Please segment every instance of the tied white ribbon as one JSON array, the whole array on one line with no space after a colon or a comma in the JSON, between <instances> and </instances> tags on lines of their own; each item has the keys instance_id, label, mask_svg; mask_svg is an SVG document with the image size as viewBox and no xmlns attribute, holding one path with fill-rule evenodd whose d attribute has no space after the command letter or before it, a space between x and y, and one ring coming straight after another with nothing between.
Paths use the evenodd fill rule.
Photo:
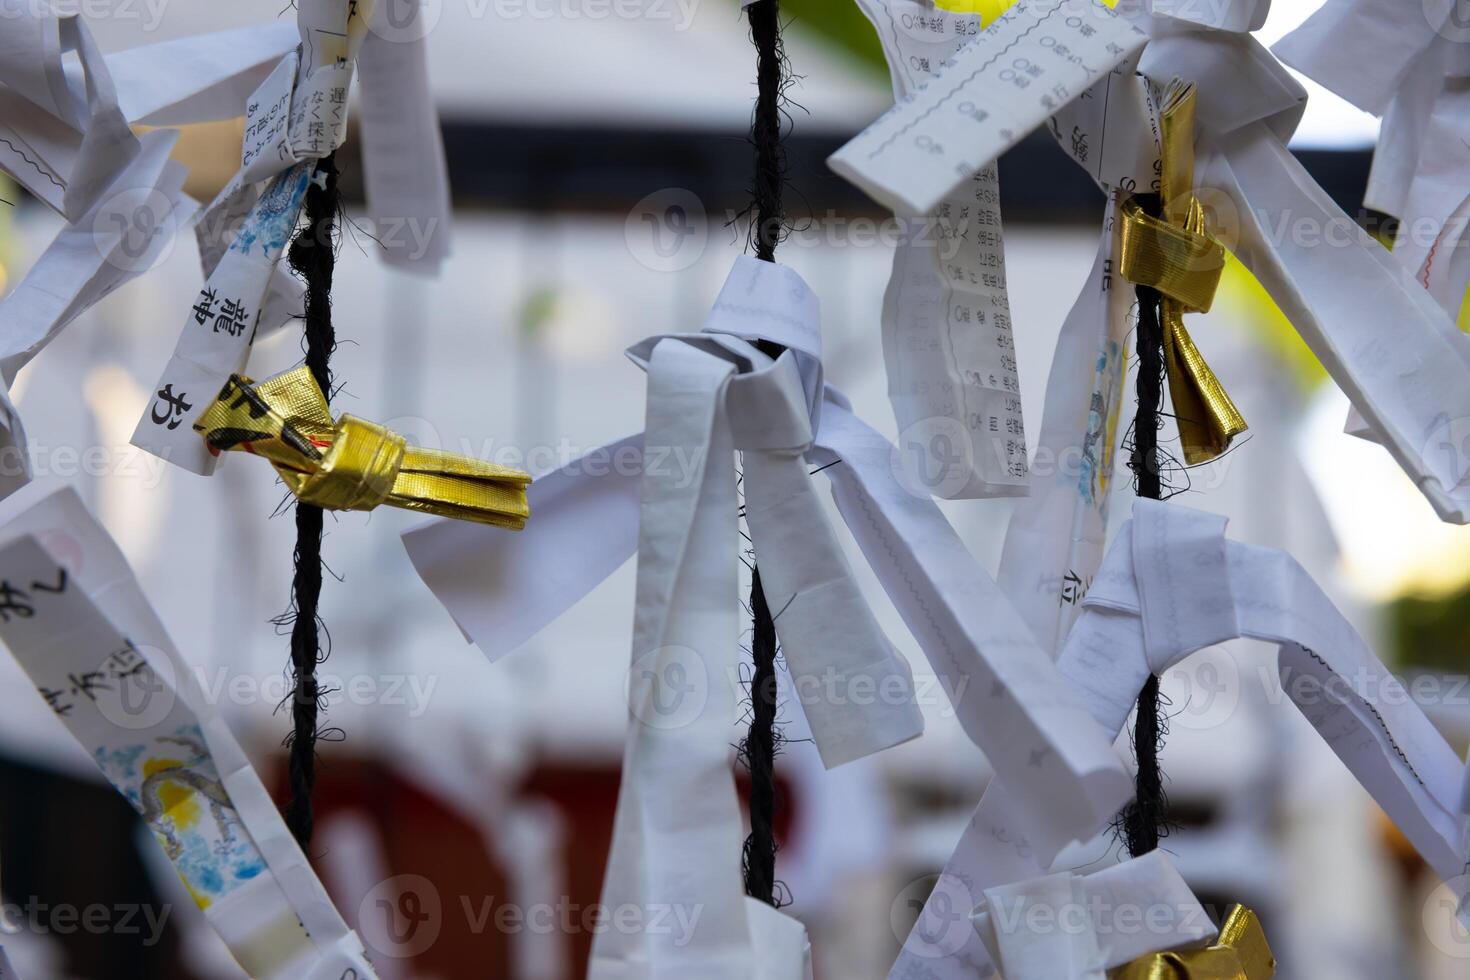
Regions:
<instances>
[{"instance_id":1,"label":"tied white ribbon","mask_svg":"<svg viewBox=\"0 0 1470 980\"><path fill-rule=\"evenodd\" d=\"M1405 17L1400 4L1376 0L1331 0L1272 49L1285 62L1362 109L1383 118L1363 205L1400 219L1392 254L1454 321L1458 316L1470 277L1470 198L1461 178L1470 160L1470 93L1463 82L1470 72L1465 46L1470 34L1457 19L1454 2L1429 2ZM1380 442L1380 435L1356 410L1349 414L1347 432ZM1452 433L1439 433L1436 448L1455 455L1460 450Z\"/></svg>"},{"instance_id":2,"label":"tied white ribbon","mask_svg":"<svg viewBox=\"0 0 1470 980\"><path fill-rule=\"evenodd\" d=\"M1165 15L1163 2L1155 4L1153 37L1140 59L1139 70L1158 84L1176 77L1197 82L1199 139L1196 192L1211 213L1212 231L1250 269L1349 398L1362 420L1349 426L1386 447L1445 521L1470 523L1470 457L1459 450L1455 428L1470 416L1470 343L1401 258L1390 254L1333 203L1285 147L1305 107L1306 93L1275 58L1248 34L1204 28ZM1372 59L1355 59L1353 73L1371 79L1383 54L1376 50ZM1391 336L1383 332L1384 323L1395 324Z\"/></svg>"},{"instance_id":3,"label":"tied white ribbon","mask_svg":"<svg viewBox=\"0 0 1470 980\"><path fill-rule=\"evenodd\" d=\"M1105 980L1105 971L1151 953L1188 947L1212 940L1219 933L1166 852L1156 850L1089 875L1062 872L984 889L971 920L990 957L1008 980Z\"/></svg>"},{"instance_id":4,"label":"tied white ribbon","mask_svg":"<svg viewBox=\"0 0 1470 980\"><path fill-rule=\"evenodd\" d=\"M620 805L620 825L639 840L694 830L669 823L710 780L722 780L717 810L729 808L727 750L733 724L724 677L712 677L707 738L673 737L658 726L657 682L685 690L694 671L733 665L735 620L733 450L744 451L750 526L763 582L792 678L824 763L839 764L919 734L909 675L863 604L816 498L807 467L822 467L846 525L946 689L966 733L1015 787L1033 834L1059 849L1114 813L1131 794L1131 784L1106 732L1093 720L995 584L976 563L932 500L906 491L896 475L895 447L856 417L841 394L822 384L817 302L803 282L786 267L740 258L702 333L653 338L630 353L649 369L649 431L607 446L535 481L529 491L534 519L515 535L433 521L404 534L405 545L420 575L471 639L494 661L522 644L593 589L637 550L639 571L633 731L626 751L643 761L670 752L667 769L651 765L648 781L678 780L678 792L664 795L673 817L646 800L636 811ZM725 843L692 859L721 865L708 875L724 896L737 886L738 833L725 829ZM598 947L626 965L644 954L633 940L610 936ZM690 634L685 609L699 610L715 627ZM774 362L750 341L767 340L786 349ZM699 464L687 475L667 473L679 457ZM641 784L638 797L663 792Z\"/></svg>"},{"instance_id":5,"label":"tied white ribbon","mask_svg":"<svg viewBox=\"0 0 1470 980\"><path fill-rule=\"evenodd\" d=\"M1460 809L1462 761L1394 678L1295 560L1278 549L1251 547L1224 539L1225 519L1172 504L1140 499L1104 560L1057 665L1106 730L1120 732L1148 675L1172 668L1197 649L1242 636L1278 644L1282 687L1318 732L1439 875L1464 892L1466 820ZM891 974L892 980L917 974L945 980L969 980L989 958L983 943L955 930L951 911L1003 882L1028 879L1046 870L1059 852L1034 841L1028 820L1009 799L1009 789L999 776L988 788Z\"/></svg>"},{"instance_id":6,"label":"tied white ribbon","mask_svg":"<svg viewBox=\"0 0 1470 980\"><path fill-rule=\"evenodd\" d=\"M822 375L816 339L817 301L794 271L743 256L736 264L701 334L655 337L629 350L630 357L649 371L649 420L644 442L701 465L690 486L688 475L644 472L639 556L669 556L648 569L640 562L639 619L678 592L682 567L707 563L733 570L729 549L713 549L696 558L677 543L689 535L687 511L694 506L722 521L737 513L731 447L744 458L745 512L765 594L795 686L825 765L831 768L917 737L924 730L908 666L887 640L862 596L814 489L806 460L821 404ZM787 348L774 362L749 341L763 339ZM876 698L855 695L855 684L874 687ZM639 652L665 645L649 634ZM665 497L651 507L650 495Z\"/></svg>"},{"instance_id":7,"label":"tied white ribbon","mask_svg":"<svg viewBox=\"0 0 1470 980\"><path fill-rule=\"evenodd\" d=\"M182 190L186 170L169 159L178 131L159 130L135 136L130 126L160 109L150 87L156 78L138 70L138 61L125 53L104 59L80 16L38 12L33 5L7 0L0 8L0 168L66 220L66 225L0 303L0 449L22 466L9 468L0 483L1 496L31 479L24 429L7 393L18 371L74 319L108 293L146 271L198 206ZM249 79L263 61L280 56L280 31L232 32L230 50L181 84L176 99L187 103L199 93ZM159 51L155 66L167 65L170 51Z\"/></svg>"},{"instance_id":8,"label":"tied white ribbon","mask_svg":"<svg viewBox=\"0 0 1470 980\"><path fill-rule=\"evenodd\" d=\"M301 4L299 26L284 21L143 45L102 56L81 16L43 11L20 0L0 0L0 168L68 221L62 231L0 303L0 450L23 465L0 479L0 497L31 479L23 427L6 390L18 372L67 325L109 293L153 266L178 230L198 216L198 203L182 192L186 169L169 159L179 131L161 128L135 136L133 123L164 127L236 118L279 65L293 63L304 30L347 0L310 0ZM433 235L422 257L385 247L385 260L431 270L442 256L448 240L447 180L434 107L426 87L422 38L389 42L375 33L361 41L368 59L362 75L377 99L362 112L369 213L416 221ZM286 323L300 308L301 286L270 263L270 270L235 274L218 297L239 301L232 309L266 333ZM212 277L236 230L259 199L259 185L235 185L208 209L195 227L206 277ZM298 99L304 111L296 128L298 150L309 140L314 109L305 103L350 72L350 63L308 77ZM339 125L327 134L335 145L345 131L345 88ZM196 408L220 387L215 383L192 394ZM182 424L192 445L180 439L186 450L197 450L198 439ZM420 0L408 0L416 17ZM364 15L373 5L357 3Z\"/></svg>"},{"instance_id":9,"label":"tied white ribbon","mask_svg":"<svg viewBox=\"0 0 1470 980\"><path fill-rule=\"evenodd\" d=\"M1460 178L1470 157L1463 139L1470 134L1470 99L1463 82L1470 70L1464 43L1470 36L1458 19L1456 4L1439 0L1408 9L1394 0L1331 0L1272 48L1280 59L1349 102L1383 119L1364 205L1402 219L1394 253L1432 293L1450 316L1458 314L1470 273L1464 248L1470 201ZM1426 219L1438 233L1425 235Z\"/></svg>"},{"instance_id":10,"label":"tied white ribbon","mask_svg":"<svg viewBox=\"0 0 1470 980\"><path fill-rule=\"evenodd\" d=\"M646 444L670 450L693 462L688 474L646 467L641 483L639 555L630 699L634 718L627 738L612 850L602 898L605 908L698 910L692 941L669 932L603 933L595 939L589 976L593 978L766 977L796 980L810 975L809 950L801 924L778 913L763 917L743 892L739 856L743 832L729 764L730 731L739 711L730 679L738 673L738 537L735 450L744 451L748 519L767 594L795 675L835 646L811 647L822 608L821 588L833 588L837 605L860 616L848 638L880 658L875 668L911 682L865 607L852 609L856 591L815 500L801 456L811 438L807 399L790 350L773 362L744 339L713 333L654 338L630 352L649 372ZM893 715L893 731L880 720L867 729L860 718L838 728L857 737L833 762L916 736L923 726L910 691ZM817 551L803 556L768 533L773 522L789 516L816 524L806 543ZM817 715L811 722L825 757L833 751L832 727ZM795 956L772 962L769 939ZM720 304L735 303L732 277ZM762 297L740 297L742 310ZM817 590L813 600L799 590L805 585ZM663 701L672 685L675 701Z\"/></svg>"}]
</instances>

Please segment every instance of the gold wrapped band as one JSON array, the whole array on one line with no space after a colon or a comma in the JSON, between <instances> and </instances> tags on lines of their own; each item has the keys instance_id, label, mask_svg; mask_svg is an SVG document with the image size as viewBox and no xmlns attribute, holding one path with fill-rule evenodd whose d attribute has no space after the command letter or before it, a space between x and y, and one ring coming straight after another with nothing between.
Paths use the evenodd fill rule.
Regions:
<instances>
[{"instance_id":1,"label":"gold wrapped band","mask_svg":"<svg viewBox=\"0 0 1470 980\"><path fill-rule=\"evenodd\" d=\"M1120 270L1125 279L1136 284L1152 287L1192 312L1209 312L1225 263L1224 248L1216 241L1205 234L1175 227L1147 214L1135 198L1123 202L1121 212Z\"/></svg>"},{"instance_id":2,"label":"gold wrapped band","mask_svg":"<svg viewBox=\"0 0 1470 980\"><path fill-rule=\"evenodd\" d=\"M456 454L409 446L402 436L370 421L344 414L334 425L325 397L307 368L301 367L256 384L246 377L233 376L194 425L214 453L238 449L268 458L290 490L303 502L334 510L369 510L384 504L431 514L515 529L523 527L530 513L525 490L531 479L528 473Z\"/></svg>"},{"instance_id":3,"label":"gold wrapped band","mask_svg":"<svg viewBox=\"0 0 1470 980\"><path fill-rule=\"evenodd\" d=\"M1118 266L1125 280L1156 289L1162 295L1161 314L1170 391L1186 463L1193 465L1206 462L1225 453L1234 437L1247 430L1244 419L1192 341L1182 319L1185 313L1209 311L1225 264L1225 249L1206 233L1204 210L1193 195L1195 86L1176 82L1167 91L1160 117L1162 145L1161 176L1162 220L1149 215L1135 197L1122 202Z\"/></svg>"},{"instance_id":4,"label":"gold wrapped band","mask_svg":"<svg viewBox=\"0 0 1470 980\"><path fill-rule=\"evenodd\" d=\"M1275 960L1258 919L1252 911L1236 904L1228 913L1216 943L1204 949L1150 954L1109 972L1109 980L1271 980L1275 972Z\"/></svg>"}]
</instances>

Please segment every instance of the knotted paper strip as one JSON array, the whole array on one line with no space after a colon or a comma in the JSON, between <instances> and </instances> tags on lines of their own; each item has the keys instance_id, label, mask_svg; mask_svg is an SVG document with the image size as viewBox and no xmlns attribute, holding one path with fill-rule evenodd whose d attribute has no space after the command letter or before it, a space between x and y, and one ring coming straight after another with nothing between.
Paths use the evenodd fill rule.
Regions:
<instances>
[{"instance_id":1,"label":"knotted paper strip","mask_svg":"<svg viewBox=\"0 0 1470 980\"><path fill-rule=\"evenodd\" d=\"M1018 786L1036 833L1057 839L1058 849L1116 811L1132 790L1109 738L1083 707L991 579L983 572L930 497L909 492L896 477L895 447L856 417L841 394L820 384L820 341L815 300L788 268L741 258L711 316L708 333L658 339L655 351L674 341L725 361L765 366L768 360L739 338L769 340L788 349L776 363L738 376L756 390L790 363L802 378L803 401L816 437L804 463L828 476L844 521L945 687L966 732ZM673 508L639 511L640 476L652 470L669 472L678 446L655 445L640 435L609 445L535 481L528 494L537 519L517 536L435 522L406 533L405 544L418 572L466 633L493 660L512 651L573 605L635 552L640 520L674 521ZM792 609L807 608L819 640L808 650L793 642L808 635L781 615L775 621L794 683L824 759L833 764L887 739L855 737L865 729L884 731L876 719L899 717L908 687L879 698L881 705L864 707L844 695L852 683L894 686L907 676L884 659L880 674L822 639L822 631L868 623L833 600L847 593L816 588ZM824 549L774 558L762 549L764 540L804 542L811 531L793 520L789 505L752 508L752 532L763 576L829 559ZM793 427L794 392L741 402L741 406L773 405L772 433ZM807 571L814 583L835 580L846 571L833 561L825 572ZM767 593L773 611L782 609L792 597L785 591ZM776 495L807 493L795 480ZM647 364L646 344L634 351Z\"/></svg>"},{"instance_id":2,"label":"knotted paper strip","mask_svg":"<svg viewBox=\"0 0 1470 980\"><path fill-rule=\"evenodd\" d=\"M642 476L637 599L630 680L631 721L623 763L623 778L602 901L605 908L700 910L699 923L688 936L650 929L640 934L614 930L595 937L589 978L737 977L766 976L798 980L810 974L809 953L801 924L778 913L775 919L752 920L741 877L740 855L744 832L731 772L731 736L740 714L731 678L739 675L738 566L731 558L739 552L734 456L737 441L733 407L738 365L715 351L668 338L654 342L646 360L649 381L646 439L696 461L688 478L650 468ZM757 958L768 948L762 924L798 955L762 965ZM663 686L678 671L692 679L696 704L683 692L670 704ZM760 562L769 570L776 564L753 533ZM808 433L776 431L776 442L800 441ZM807 421L799 380L794 389L800 423ZM746 484L772 476L755 472L747 456ZM787 352L780 362L794 369L794 357ZM799 450L785 459L801 467ZM744 344L751 359L764 355Z\"/></svg>"},{"instance_id":3,"label":"knotted paper strip","mask_svg":"<svg viewBox=\"0 0 1470 980\"><path fill-rule=\"evenodd\" d=\"M67 220L66 226L0 304L0 366L6 383L67 324L114 289L149 269L197 207L182 191L184 169L168 159L177 133L171 130L134 135L130 123L163 125L228 118L239 113L240 99L294 42L294 32L268 25L141 46L102 57L81 17L45 12L11 0L0 6L0 167ZM0 393L6 444L25 462L24 433L7 396ZM29 470L0 478L0 495L29 479Z\"/></svg>"},{"instance_id":4,"label":"knotted paper strip","mask_svg":"<svg viewBox=\"0 0 1470 980\"><path fill-rule=\"evenodd\" d=\"M1084 611L1068 637L1057 666L1104 728L1120 732L1147 676L1165 671L1198 649L1240 636L1278 643L1282 683L1286 693L1437 873L1463 888L1465 817L1459 810L1462 761L1302 568L1282 551L1242 545L1223 539L1224 519L1164 502L1137 500L1132 521L1121 529L1086 597ZM1002 776L988 787L890 975L893 980L915 976L962 980L990 961L983 945L955 927L955 909L972 907L986 888L1044 873L1060 850L1037 838L1028 819L1016 806Z\"/></svg>"},{"instance_id":5,"label":"knotted paper strip","mask_svg":"<svg viewBox=\"0 0 1470 980\"><path fill-rule=\"evenodd\" d=\"M1155 851L1087 875L1063 872L985 889L971 919L990 956L1008 980L1107 980L1106 971L1152 952L1192 946L1213 939L1218 932L1165 851Z\"/></svg>"},{"instance_id":6,"label":"knotted paper strip","mask_svg":"<svg viewBox=\"0 0 1470 980\"><path fill-rule=\"evenodd\" d=\"M1178 77L1195 83L1199 93L1199 158L1196 174L1197 192L1212 215L1214 233L1254 274L1358 410L1375 439L1384 445L1447 522L1470 522L1470 458L1453 446L1453 430L1470 411L1470 342L1410 271L1332 202L1285 146L1300 117L1307 95L1280 64L1249 35L1218 30L1186 30L1155 37L1140 59L1140 69L1157 83ZM1395 324L1391 337L1382 330L1385 323Z\"/></svg>"}]
</instances>

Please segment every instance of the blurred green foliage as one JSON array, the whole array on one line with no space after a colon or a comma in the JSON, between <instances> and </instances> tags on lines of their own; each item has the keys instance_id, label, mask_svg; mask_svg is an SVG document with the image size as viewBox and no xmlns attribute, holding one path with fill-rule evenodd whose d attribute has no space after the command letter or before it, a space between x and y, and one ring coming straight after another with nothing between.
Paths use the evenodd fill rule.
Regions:
<instances>
[{"instance_id":1,"label":"blurred green foliage","mask_svg":"<svg viewBox=\"0 0 1470 980\"><path fill-rule=\"evenodd\" d=\"M880 77L887 77L887 70L880 44L871 24L852 0L781 0L782 20L798 29L817 36L845 52ZM795 73L800 74L800 66L794 66Z\"/></svg>"},{"instance_id":2,"label":"blurred green foliage","mask_svg":"<svg viewBox=\"0 0 1470 980\"><path fill-rule=\"evenodd\" d=\"M1410 595L1393 600L1385 609L1385 627L1393 660L1396 666L1413 667L1453 674L1470 673L1470 584L1458 591L1446 596L1423 597Z\"/></svg>"}]
</instances>

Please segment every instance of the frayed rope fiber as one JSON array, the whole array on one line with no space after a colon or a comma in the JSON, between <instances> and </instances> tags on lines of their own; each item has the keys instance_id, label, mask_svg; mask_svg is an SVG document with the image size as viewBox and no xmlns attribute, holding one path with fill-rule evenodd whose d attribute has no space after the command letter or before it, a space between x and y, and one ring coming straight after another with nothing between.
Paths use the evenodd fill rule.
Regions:
<instances>
[{"instance_id":1,"label":"frayed rope fiber","mask_svg":"<svg viewBox=\"0 0 1470 980\"><path fill-rule=\"evenodd\" d=\"M778 847L774 828L777 800L774 767L782 736L776 725L778 686L776 672L778 641L772 616L763 593L758 567L752 562L751 610L754 669L750 682L751 722L739 750L752 778L748 809L750 831L741 855L746 894L779 908L774 866ZM787 163L782 142L783 96L788 74L780 30L779 0L759 0L747 8L751 37L757 52L757 98L753 113L751 138L757 162L752 187L751 241L758 259L773 262L775 250L784 233L785 218L783 200ZM781 348L762 343L761 350L778 357Z\"/></svg>"},{"instance_id":2,"label":"frayed rope fiber","mask_svg":"<svg viewBox=\"0 0 1470 980\"><path fill-rule=\"evenodd\" d=\"M293 729L287 738L290 796L283 809L285 821L303 850L309 845L314 832L313 794L316 777L316 746L322 733L319 727L324 695L316 676L317 665L326 658L320 642L318 609L323 577L321 551L324 512L319 507L299 502L294 506L297 537L293 558L294 569L290 610L292 691L289 696ZM306 191L304 208L306 221L289 248L288 259L291 269L306 282L303 343L306 364L324 395L330 400L333 380L328 362L337 344L331 318L331 297L340 196L337 184L338 174L333 153L319 161L315 180Z\"/></svg>"},{"instance_id":3,"label":"frayed rope fiber","mask_svg":"<svg viewBox=\"0 0 1470 980\"><path fill-rule=\"evenodd\" d=\"M1137 286L1138 318L1135 341L1138 370L1136 386L1137 404L1130 463L1139 497L1157 500L1162 498L1161 457L1159 446L1165 367L1159 293L1154 288ZM1160 678L1150 675L1138 698L1133 742L1138 768L1135 783L1135 798L1119 815L1116 829L1134 858L1158 848L1160 839L1169 833L1168 806L1159 759L1165 733L1161 711ZM1157 218L1160 208L1157 197L1139 196L1146 211Z\"/></svg>"}]
</instances>

